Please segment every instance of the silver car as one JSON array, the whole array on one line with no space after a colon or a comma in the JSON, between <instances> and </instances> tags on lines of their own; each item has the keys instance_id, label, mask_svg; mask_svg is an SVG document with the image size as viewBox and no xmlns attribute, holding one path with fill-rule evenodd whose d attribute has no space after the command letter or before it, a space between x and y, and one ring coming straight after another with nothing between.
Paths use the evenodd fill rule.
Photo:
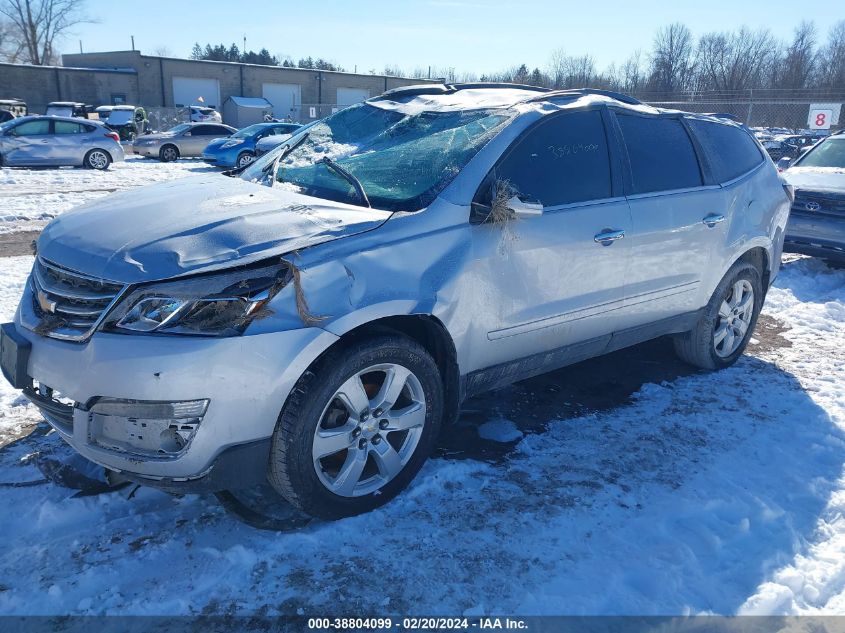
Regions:
<instances>
[{"instance_id":1,"label":"silver car","mask_svg":"<svg viewBox=\"0 0 845 633\"><path fill-rule=\"evenodd\" d=\"M383 505L409 484L468 396L659 336L672 335L681 358L709 371L729 366L743 353L778 267L791 196L762 148L744 127L723 119L651 108L623 95L589 90L551 92L513 86L475 84L402 88L350 107L300 131L234 179L213 173L112 195L57 217L41 234L37 259L14 322L2 325L2 370L79 453L130 480L173 491L236 489L269 482L280 496L307 513L329 519L352 515Z\"/></svg>"},{"instance_id":2,"label":"silver car","mask_svg":"<svg viewBox=\"0 0 845 633\"><path fill-rule=\"evenodd\" d=\"M124 153L117 134L99 122L82 120L78 118L46 116L26 116L0 125L0 165L15 167L79 166L105 171L112 162L124 161Z\"/></svg>"},{"instance_id":3,"label":"silver car","mask_svg":"<svg viewBox=\"0 0 845 633\"><path fill-rule=\"evenodd\" d=\"M137 136L133 143L133 152L141 156L157 158L163 162L174 161L181 157L197 157L201 156L208 143L214 139L228 137L238 130L230 126L220 123L182 123L165 132Z\"/></svg>"},{"instance_id":4,"label":"silver car","mask_svg":"<svg viewBox=\"0 0 845 633\"><path fill-rule=\"evenodd\" d=\"M788 223L784 247L786 251L817 256L840 264L845 263L845 133L839 132L818 143L794 162L785 157L778 162L778 167L785 170L783 176L795 189L795 198Z\"/></svg>"}]
</instances>

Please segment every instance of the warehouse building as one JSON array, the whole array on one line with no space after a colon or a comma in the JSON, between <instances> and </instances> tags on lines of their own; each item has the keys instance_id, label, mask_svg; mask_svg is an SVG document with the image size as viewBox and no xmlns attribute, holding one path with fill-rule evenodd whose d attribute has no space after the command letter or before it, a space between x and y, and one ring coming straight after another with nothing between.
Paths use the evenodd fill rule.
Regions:
<instances>
[{"instance_id":1,"label":"warehouse building","mask_svg":"<svg viewBox=\"0 0 845 633\"><path fill-rule=\"evenodd\" d=\"M177 108L200 103L220 109L229 97L264 98L272 104L274 116L304 122L324 117L338 109L394 88L427 81L389 76L278 67L226 62L202 61L144 55L137 51L114 51L110 52L69 54L63 56L63 66L47 67L16 64L0 64L0 98L21 98L27 102L32 112L42 112L50 101L77 101L95 105L129 103L151 108Z\"/></svg>"}]
</instances>

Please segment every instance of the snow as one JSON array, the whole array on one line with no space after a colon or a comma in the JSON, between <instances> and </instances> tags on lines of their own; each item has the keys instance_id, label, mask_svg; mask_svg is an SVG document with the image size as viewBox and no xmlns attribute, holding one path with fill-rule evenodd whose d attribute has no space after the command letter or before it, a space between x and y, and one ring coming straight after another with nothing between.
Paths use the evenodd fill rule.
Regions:
<instances>
[{"instance_id":1,"label":"snow","mask_svg":"<svg viewBox=\"0 0 845 633\"><path fill-rule=\"evenodd\" d=\"M523 433L519 430L514 422L504 419L497 419L486 422L479 426L478 433L481 438L493 441L506 443L516 441L523 437Z\"/></svg>"},{"instance_id":2,"label":"snow","mask_svg":"<svg viewBox=\"0 0 845 633\"><path fill-rule=\"evenodd\" d=\"M318 523L285 533L255 530L227 514L212 496L170 496L147 488L76 498L76 491L53 484L8 487L9 482L36 482L43 477L31 460L33 453L67 455L70 451L18 394L0 380L0 528L7 544L0 552L0 614L357 614L414 613L437 614L844 614L845 606L845 273L812 258L789 257L767 299L763 314L783 325L781 345L762 344L773 336L759 330L749 352L734 367L717 373L694 373L644 385L628 400L609 409L585 412L528 429L502 415L491 415L474 429L480 438L500 444L505 457L486 461L441 456L430 460L408 490L382 509L335 523ZM99 175L81 171L31 172L1 170L9 189L52 191L54 177L68 187L85 178L93 189ZM12 318L32 257L0 258L0 321ZM177 167L130 161L122 182L141 182L156 168L174 177L197 164L177 163ZM34 216L50 193L21 202L17 212Z\"/></svg>"},{"instance_id":3,"label":"snow","mask_svg":"<svg viewBox=\"0 0 845 633\"><path fill-rule=\"evenodd\" d=\"M221 171L198 160L184 160L168 163L128 155L124 163L115 163L105 172L84 169L70 168L36 170L5 168L0 168L0 233L40 229L50 220L65 211L113 192L129 189L143 185L210 171Z\"/></svg>"}]
</instances>

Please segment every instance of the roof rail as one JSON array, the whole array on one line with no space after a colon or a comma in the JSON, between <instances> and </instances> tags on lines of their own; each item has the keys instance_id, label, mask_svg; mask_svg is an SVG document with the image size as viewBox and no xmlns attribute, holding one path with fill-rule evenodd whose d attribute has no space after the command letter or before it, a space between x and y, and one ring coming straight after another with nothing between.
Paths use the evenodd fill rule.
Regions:
<instances>
[{"instance_id":1,"label":"roof rail","mask_svg":"<svg viewBox=\"0 0 845 633\"><path fill-rule=\"evenodd\" d=\"M372 101L390 99L395 97L408 96L412 96L430 94L447 94L453 91L443 84L434 83L430 84L417 84L409 86L394 88L367 100Z\"/></svg>"},{"instance_id":2,"label":"roof rail","mask_svg":"<svg viewBox=\"0 0 845 633\"><path fill-rule=\"evenodd\" d=\"M549 88L540 87L531 85L523 84L500 82L470 82L466 83L461 83L447 84L448 87L458 90L485 88L518 89L542 92L550 92Z\"/></svg>"},{"instance_id":3,"label":"roof rail","mask_svg":"<svg viewBox=\"0 0 845 633\"><path fill-rule=\"evenodd\" d=\"M577 97L587 95L598 95L605 96L630 105L641 105L641 101L635 98L625 94L609 90L588 88L576 88L574 89L565 89L552 91L540 96L534 98L532 101L540 101L558 97Z\"/></svg>"},{"instance_id":4,"label":"roof rail","mask_svg":"<svg viewBox=\"0 0 845 633\"><path fill-rule=\"evenodd\" d=\"M403 87L394 88L370 99L371 101L410 96L424 95L451 94L461 90L485 88L492 89L518 89L546 93L550 92L550 89L546 88L522 84L495 82L474 82L470 83L433 84L420 84Z\"/></svg>"}]
</instances>

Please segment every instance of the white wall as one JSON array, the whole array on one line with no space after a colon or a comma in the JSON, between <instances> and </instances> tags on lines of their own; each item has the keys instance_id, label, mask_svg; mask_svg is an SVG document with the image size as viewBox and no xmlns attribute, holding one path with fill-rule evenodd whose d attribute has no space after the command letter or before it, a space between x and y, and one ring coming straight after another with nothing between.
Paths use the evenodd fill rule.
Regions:
<instances>
[{"instance_id":1,"label":"white wall","mask_svg":"<svg viewBox=\"0 0 845 633\"><path fill-rule=\"evenodd\" d=\"M337 98L336 102L338 107L344 107L358 103L367 99L370 97L370 93L368 89L354 88L337 88Z\"/></svg>"},{"instance_id":2,"label":"white wall","mask_svg":"<svg viewBox=\"0 0 845 633\"><path fill-rule=\"evenodd\" d=\"M201 104L219 109L222 105L220 99L220 88L219 81L214 79L190 78L186 77L173 77L173 88L174 104L186 106ZM199 102L199 97L202 97L203 101Z\"/></svg>"},{"instance_id":3,"label":"white wall","mask_svg":"<svg viewBox=\"0 0 845 633\"><path fill-rule=\"evenodd\" d=\"M301 86L297 84L262 83L262 96L270 102L273 106L273 114L275 118L284 119L289 116L294 121L298 121L300 116L301 94Z\"/></svg>"}]
</instances>

